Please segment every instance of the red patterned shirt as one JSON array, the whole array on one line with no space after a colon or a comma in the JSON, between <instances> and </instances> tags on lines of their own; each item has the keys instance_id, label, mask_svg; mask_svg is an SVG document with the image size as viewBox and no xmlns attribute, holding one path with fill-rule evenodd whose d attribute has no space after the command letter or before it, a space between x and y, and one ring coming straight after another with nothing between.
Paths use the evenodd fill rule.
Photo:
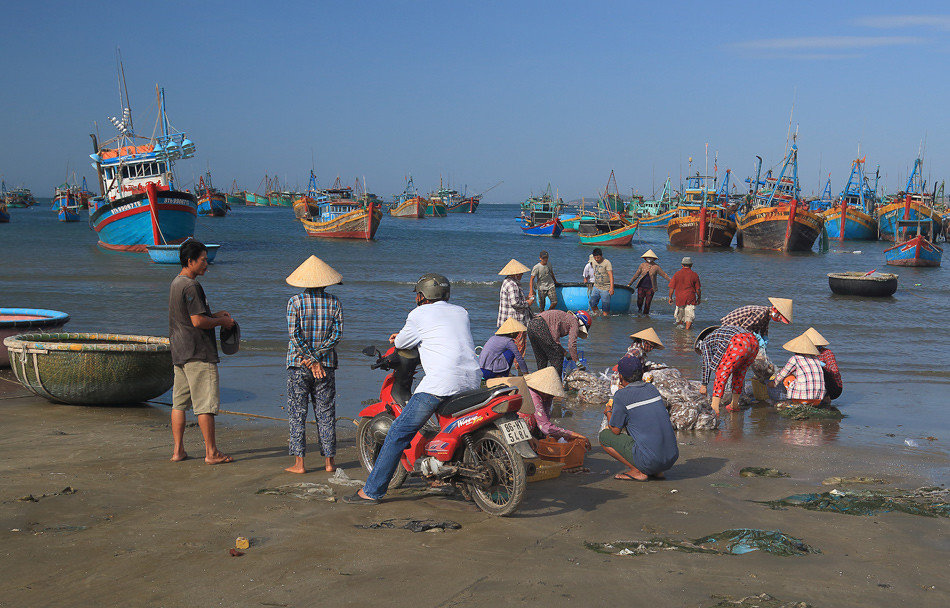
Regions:
<instances>
[{"instance_id":1,"label":"red patterned shirt","mask_svg":"<svg viewBox=\"0 0 950 608\"><path fill-rule=\"evenodd\" d=\"M825 370L830 373L838 389L843 388L843 384L839 368L838 368L835 356L831 350L824 347L819 347L819 354L818 358L824 365Z\"/></svg>"},{"instance_id":2,"label":"red patterned shirt","mask_svg":"<svg viewBox=\"0 0 950 608\"><path fill-rule=\"evenodd\" d=\"M747 305L734 310L721 319L720 324L724 326L736 326L758 334L763 337L767 337L771 310L771 306Z\"/></svg>"}]
</instances>

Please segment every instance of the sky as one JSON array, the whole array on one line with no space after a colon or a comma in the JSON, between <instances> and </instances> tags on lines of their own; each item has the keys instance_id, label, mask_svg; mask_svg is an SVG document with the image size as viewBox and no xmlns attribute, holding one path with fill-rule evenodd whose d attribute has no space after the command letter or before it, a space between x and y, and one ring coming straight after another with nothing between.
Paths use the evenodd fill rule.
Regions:
<instances>
[{"instance_id":1,"label":"sky","mask_svg":"<svg viewBox=\"0 0 950 608\"><path fill-rule=\"evenodd\" d=\"M370 191L386 197L402 190L408 173L423 192L445 183L477 194L503 181L486 196L485 202L517 202L551 184L564 199L596 196L614 169L621 194L651 194L669 175L676 186L686 172L732 169L734 182L755 174L755 155L763 156L765 169L781 163L790 126L798 135L800 177L804 193L820 192L830 171L834 192L841 191L860 148L871 174L879 164L885 190L900 189L923 143L925 177L943 181L950 166L950 78L950 8L943 2L424 2L153 2L14 3L4 7L4 35L0 37L0 172L9 187L26 186L44 197L72 171L96 183L88 156L96 121L103 141L116 133L107 118L119 114L115 51L121 48L136 132L150 136L156 119L155 84L164 87L169 121L197 144L196 158L178 163L178 178L188 184L209 168L218 187L259 190L265 173L305 190L311 166L324 187L340 175L345 183L364 178Z\"/></svg>"}]
</instances>

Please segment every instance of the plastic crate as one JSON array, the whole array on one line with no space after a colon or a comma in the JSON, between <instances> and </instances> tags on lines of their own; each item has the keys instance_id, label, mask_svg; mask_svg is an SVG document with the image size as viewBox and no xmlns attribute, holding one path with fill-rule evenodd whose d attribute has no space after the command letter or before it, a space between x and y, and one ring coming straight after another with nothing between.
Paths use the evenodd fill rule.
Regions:
<instances>
[{"instance_id":1,"label":"plastic crate","mask_svg":"<svg viewBox=\"0 0 950 608\"><path fill-rule=\"evenodd\" d=\"M564 468L573 468L583 466L586 449L584 440L580 439L569 440L564 443L559 442L555 439L550 438L546 438L539 441L537 450L536 451L541 459L551 461L563 463Z\"/></svg>"},{"instance_id":2,"label":"plastic crate","mask_svg":"<svg viewBox=\"0 0 950 608\"><path fill-rule=\"evenodd\" d=\"M526 461L535 465L535 473L527 478L527 482L534 482L557 478L560 474L565 465L561 462L549 461L536 458Z\"/></svg>"}]
</instances>

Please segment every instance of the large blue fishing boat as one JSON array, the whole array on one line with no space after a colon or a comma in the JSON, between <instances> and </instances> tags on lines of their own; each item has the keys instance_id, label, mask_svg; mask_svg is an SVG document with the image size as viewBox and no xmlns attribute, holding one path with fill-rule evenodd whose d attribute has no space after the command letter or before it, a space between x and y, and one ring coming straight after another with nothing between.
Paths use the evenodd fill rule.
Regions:
<instances>
[{"instance_id":1,"label":"large blue fishing boat","mask_svg":"<svg viewBox=\"0 0 950 608\"><path fill-rule=\"evenodd\" d=\"M881 240L896 241L900 240L898 221L915 221L919 219L930 220L932 226L927 230L932 234L939 234L942 226L942 218L932 207L934 200L934 195L925 191L925 185L922 174L922 159L920 153L915 160L914 167L909 177L904 191L884 199L878 209L878 233Z\"/></svg>"},{"instance_id":2,"label":"large blue fishing boat","mask_svg":"<svg viewBox=\"0 0 950 608\"><path fill-rule=\"evenodd\" d=\"M841 241L846 240L877 240L878 234L877 220L874 216L877 204L877 178L873 189L864 173L865 157L853 160L850 177L837 202L830 205L822 213L826 231L829 239Z\"/></svg>"},{"instance_id":3,"label":"large blue fishing boat","mask_svg":"<svg viewBox=\"0 0 950 608\"><path fill-rule=\"evenodd\" d=\"M112 250L145 252L148 245L178 244L194 235L197 213L197 203L194 194L177 190L173 168L176 161L193 157L196 145L181 132L172 132L166 115L164 89L157 91L159 136L146 137L135 135L127 91L124 84L124 71L119 62L121 93L125 102L121 119L110 118L119 135L100 146L96 136L92 134L94 153L90 156L98 175L101 199L90 201L90 226L98 233L100 247Z\"/></svg>"}]
</instances>

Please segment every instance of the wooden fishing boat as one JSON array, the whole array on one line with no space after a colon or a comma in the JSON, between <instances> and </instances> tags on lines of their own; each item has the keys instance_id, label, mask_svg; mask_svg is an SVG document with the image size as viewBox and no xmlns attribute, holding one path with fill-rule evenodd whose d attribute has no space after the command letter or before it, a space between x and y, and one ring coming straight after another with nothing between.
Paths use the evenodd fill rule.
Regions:
<instances>
[{"instance_id":1,"label":"wooden fishing boat","mask_svg":"<svg viewBox=\"0 0 950 608\"><path fill-rule=\"evenodd\" d=\"M581 244L592 246L630 246L638 227L636 222L630 222L618 214L603 214L593 219L580 221L578 228L579 240Z\"/></svg>"},{"instance_id":2,"label":"wooden fishing boat","mask_svg":"<svg viewBox=\"0 0 950 608\"><path fill-rule=\"evenodd\" d=\"M58 220L61 222L78 222L80 219L80 213L81 207L77 195L67 183L56 188L52 202L52 207L57 213Z\"/></svg>"},{"instance_id":3,"label":"wooden fishing boat","mask_svg":"<svg viewBox=\"0 0 950 608\"><path fill-rule=\"evenodd\" d=\"M466 198L462 198L453 204L446 207L448 213L474 213L476 212L481 199L481 195L476 195Z\"/></svg>"},{"instance_id":4,"label":"wooden fishing boat","mask_svg":"<svg viewBox=\"0 0 950 608\"><path fill-rule=\"evenodd\" d=\"M935 244L932 221L921 217L916 220L897 220L898 241L896 245L884 250L886 264L894 266L921 267L936 267L941 265L943 249Z\"/></svg>"},{"instance_id":5,"label":"wooden fishing boat","mask_svg":"<svg viewBox=\"0 0 950 608\"><path fill-rule=\"evenodd\" d=\"M540 223L530 223L530 221L524 218L520 218L516 220L525 236L544 237L558 238L563 230L563 228L557 218Z\"/></svg>"},{"instance_id":6,"label":"wooden fishing boat","mask_svg":"<svg viewBox=\"0 0 950 608\"><path fill-rule=\"evenodd\" d=\"M580 222L584 220L592 220L597 219L595 215L576 212L571 212L567 213L561 213L558 218L563 227L563 232L578 232Z\"/></svg>"},{"instance_id":7,"label":"wooden fishing boat","mask_svg":"<svg viewBox=\"0 0 950 608\"><path fill-rule=\"evenodd\" d=\"M436 192L430 193L426 198L428 202L427 210L431 208L432 212L428 214L432 217L444 217L445 214L440 215L438 210L443 210L446 214L450 212L457 213L462 213L469 212L469 206L463 203L463 196L456 190L441 186Z\"/></svg>"},{"instance_id":8,"label":"wooden fishing boat","mask_svg":"<svg viewBox=\"0 0 950 608\"><path fill-rule=\"evenodd\" d=\"M836 294L843 295L869 297L887 297L892 295L896 292L898 285L898 275L891 273L881 273L874 271L863 273L853 272L827 273L830 290Z\"/></svg>"},{"instance_id":9,"label":"wooden fishing boat","mask_svg":"<svg viewBox=\"0 0 950 608\"><path fill-rule=\"evenodd\" d=\"M10 215L7 209L6 201L0 198L0 223L9 223L10 219Z\"/></svg>"},{"instance_id":10,"label":"wooden fishing boat","mask_svg":"<svg viewBox=\"0 0 950 608\"><path fill-rule=\"evenodd\" d=\"M173 265L180 265L180 249L182 244L176 245L151 245L147 246L147 252L150 259L153 263ZM207 251L207 259L209 264L214 263L218 249L220 248L220 244L205 244Z\"/></svg>"},{"instance_id":11,"label":"wooden fishing boat","mask_svg":"<svg viewBox=\"0 0 950 608\"><path fill-rule=\"evenodd\" d=\"M737 228L736 222L730 219L731 210L719 203L719 194L716 189L714 176L701 176L698 171L696 175L688 177L683 193L683 201L676 207L675 216L667 223L667 231L671 246L686 248L730 247ZM722 192L727 193L730 172L727 170Z\"/></svg>"},{"instance_id":12,"label":"wooden fishing boat","mask_svg":"<svg viewBox=\"0 0 950 608\"><path fill-rule=\"evenodd\" d=\"M830 194L830 176L824 195L810 207L814 210L824 207L822 213L825 229L829 239L841 242L845 240L878 240L878 224L875 216L877 203L876 194L877 180L872 190L864 174L865 157L853 160L850 177L837 202L826 203L823 199Z\"/></svg>"},{"instance_id":13,"label":"wooden fishing boat","mask_svg":"<svg viewBox=\"0 0 950 608\"><path fill-rule=\"evenodd\" d=\"M522 215L531 212L560 214L560 211L563 206L563 200L552 191L552 185L548 183L546 189L539 195L531 195L521 203L521 207Z\"/></svg>"},{"instance_id":14,"label":"wooden fishing boat","mask_svg":"<svg viewBox=\"0 0 950 608\"><path fill-rule=\"evenodd\" d=\"M524 235L529 236L558 238L564 229L558 218L561 208L560 204L554 202L553 196L550 195L550 184L546 193L539 197L532 197L522 204L522 216L516 220Z\"/></svg>"},{"instance_id":15,"label":"wooden fishing boat","mask_svg":"<svg viewBox=\"0 0 950 608\"><path fill-rule=\"evenodd\" d=\"M614 171L611 170L605 189L597 204L597 209L609 213L627 215L627 203L619 193L615 177Z\"/></svg>"},{"instance_id":16,"label":"wooden fishing boat","mask_svg":"<svg viewBox=\"0 0 950 608\"><path fill-rule=\"evenodd\" d=\"M205 176L199 176L199 182L196 186L195 190L197 195L198 207L198 214L203 216L218 217L224 217L229 210L226 195L212 186L210 172L206 172Z\"/></svg>"},{"instance_id":17,"label":"wooden fishing boat","mask_svg":"<svg viewBox=\"0 0 950 608\"><path fill-rule=\"evenodd\" d=\"M583 283L564 283L556 285L556 293L558 300L557 309L575 312L581 310L589 310L589 291L587 285ZM609 311L614 314L628 314L633 300L634 289L625 285L615 285L614 292L609 301Z\"/></svg>"},{"instance_id":18,"label":"wooden fishing boat","mask_svg":"<svg viewBox=\"0 0 950 608\"><path fill-rule=\"evenodd\" d=\"M660 196L652 200L646 200L641 196L635 196L628 207L628 217L639 222L640 228L666 228L669 221L676 216L676 207L677 203L673 194L671 179L667 178Z\"/></svg>"},{"instance_id":19,"label":"wooden fishing boat","mask_svg":"<svg viewBox=\"0 0 950 608\"><path fill-rule=\"evenodd\" d=\"M89 222L99 237L99 246L106 249L145 252L147 245L177 244L194 235L197 213L197 201L192 194L177 190L173 168L177 161L193 157L196 145L181 132L173 132L166 116L164 89L158 92L158 135L151 137L138 136L133 131L131 109L123 108L122 120L112 119L119 135L100 146L96 136L92 135L94 153L90 156L97 171L102 199L91 208ZM124 85L122 99L128 99Z\"/></svg>"},{"instance_id":20,"label":"wooden fishing boat","mask_svg":"<svg viewBox=\"0 0 950 608\"><path fill-rule=\"evenodd\" d=\"M354 188L344 187L339 176L332 187L322 191L320 197L314 200L316 211L307 218L300 219L307 234L314 237L358 239L373 240L382 217L382 207L377 198L357 191L354 199Z\"/></svg>"},{"instance_id":21,"label":"wooden fishing boat","mask_svg":"<svg viewBox=\"0 0 950 608\"><path fill-rule=\"evenodd\" d=\"M412 176L410 175L403 193L394 195L392 203L388 211L389 215L395 217L414 219L421 219L425 218L426 209L429 204L429 200L419 195L417 189L414 185Z\"/></svg>"},{"instance_id":22,"label":"wooden fishing boat","mask_svg":"<svg viewBox=\"0 0 950 608\"><path fill-rule=\"evenodd\" d=\"M442 218L447 217L447 210L445 204L440 200L435 200L428 198L424 213L425 217L438 217Z\"/></svg>"},{"instance_id":23,"label":"wooden fishing boat","mask_svg":"<svg viewBox=\"0 0 950 608\"><path fill-rule=\"evenodd\" d=\"M158 397L173 387L173 371L169 339L162 337L85 333L33 333L6 338L3 342L9 350L11 366L19 383L36 395L53 402L80 405L118 405L139 403Z\"/></svg>"},{"instance_id":24,"label":"wooden fishing boat","mask_svg":"<svg viewBox=\"0 0 950 608\"><path fill-rule=\"evenodd\" d=\"M247 191L244 191L244 197L247 206L268 206L269 202L266 196L251 192Z\"/></svg>"},{"instance_id":25,"label":"wooden fishing boat","mask_svg":"<svg viewBox=\"0 0 950 608\"><path fill-rule=\"evenodd\" d=\"M880 240L895 241L900 239L898 228L898 221L929 220L932 225L928 232L932 234L939 234L942 224L942 219L939 213L933 209L934 195L924 191L925 186L922 175L922 158L918 155L914 167L903 192L885 199L878 208L878 232Z\"/></svg>"},{"instance_id":26,"label":"wooden fishing boat","mask_svg":"<svg viewBox=\"0 0 950 608\"><path fill-rule=\"evenodd\" d=\"M0 367L7 367L10 363L7 347L2 344L6 338L26 333L52 332L61 328L69 321L70 317L67 313L59 311L43 309L15 308L0 308Z\"/></svg>"},{"instance_id":27,"label":"wooden fishing boat","mask_svg":"<svg viewBox=\"0 0 950 608\"><path fill-rule=\"evenodd\" d=\"M761 161L759 157L759 168L750 193L750 203L745 213L740 215L737 222L739 233L737 245L744 248L786 252L811 251L823 227L823 217L813 211L802 201L798 177L797 144L793 141L778 177L773 179L770 170L764 181L760 181Z\"/></svg>"}]
</instances>

